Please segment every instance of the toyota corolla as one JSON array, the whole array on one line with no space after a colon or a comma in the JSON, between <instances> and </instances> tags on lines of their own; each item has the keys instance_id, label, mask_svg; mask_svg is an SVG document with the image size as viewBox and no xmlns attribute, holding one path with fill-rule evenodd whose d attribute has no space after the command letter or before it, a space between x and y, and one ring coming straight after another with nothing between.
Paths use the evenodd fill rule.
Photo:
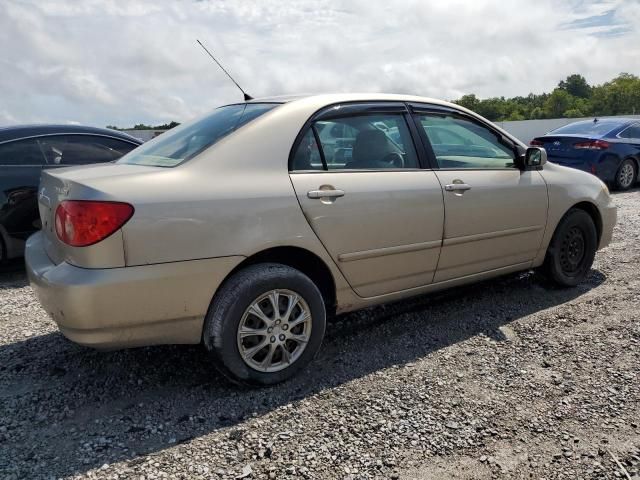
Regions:
<instances>
[{"instance_id":1,"label":"toyota corolla","mask_svg":"<svg viewBox=\"0 0 640 480\"><path fill-rule=\"evenodd\" d=\"M27 270L38 298L65 336L77 343L98 348L117 348L159 344L204 344L224 373L239 383L263 385L286 380L308 364L319 349L324 335L326 316L532 268L540 269L556 284L570 288L585 279L597 250L609 244L617 214L606 186L594 175L546 162L545 149L528 147L485 119L459 106L422 97L376 94L343 94L256 100L220 107L202 118L175 128L110 164L44 171L38 200L43 230L29 238L26 252Z\"/></svg>"}]
</instances>

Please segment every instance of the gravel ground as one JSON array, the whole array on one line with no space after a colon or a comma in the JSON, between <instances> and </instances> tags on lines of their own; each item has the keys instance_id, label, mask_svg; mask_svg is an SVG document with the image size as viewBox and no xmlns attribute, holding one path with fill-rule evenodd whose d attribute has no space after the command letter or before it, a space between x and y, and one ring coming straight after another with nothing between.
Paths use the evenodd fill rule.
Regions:
<instances>
[{"instance_id":1,"label":"gravel ground","mask_svg":"<svg viewBox=\"0 0 640 480\"><path fill-rule=\"evenodd\" d=\"M229 478L434 478L640 478L640 275L640 190L615 195L620 217L612 245L598 254L588 282L572 290L555 289L533 274L522 274L342 317L331 322L320 356L303 375L283 385L261 390L245 390L231 385L213 370L206 355L198 347L157 347L101 354L66 341L36 303L19 262L0 273L0 477L5 478L206 479Z\"/></svg>"}]
</instances>

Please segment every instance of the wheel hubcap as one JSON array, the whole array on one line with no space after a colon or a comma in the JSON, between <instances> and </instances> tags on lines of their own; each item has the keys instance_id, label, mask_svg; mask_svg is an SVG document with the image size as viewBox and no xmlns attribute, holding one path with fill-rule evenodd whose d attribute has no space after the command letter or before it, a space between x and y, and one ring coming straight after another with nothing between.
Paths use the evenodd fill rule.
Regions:
<instances>
[{"instance_id":1,"label":"wheel hubcap","mask_svg":"<svg viewBox=\"0 0 640 480\"><path fill-rule=\"evenodd\" d=\"M583 232L577 227L572 227L565 236L562 243L560 253L560 261L562 269L565 273L571 275L579 272L585 256L585 237Z\"/></svg>"},{"instance_id":2,"label":"wheel hubcap","mask_svg":"<svg viewBox=\"0 0 640 480\"><path fill-rule=\"evenodd\" d=\"M265 293L252 302L245 311L239 325L237 335L237 343L240 354L243 360L249 367L262 372L275 372L286 368L295 362L302 354L310 338L312 322L311 312L306 302L297 294L291 290L277 289Z\"/></svg>"},{"instance_id":3,"label":"wheel hubcap","mask_svg":"<svg viewBox=\"0 0 640 480\"><path fill-rule=\"evenodd\" d=\"M634 175L634 170L632 164L626 163L621 169L619 175L619 182L621 186L626 187L630 186L632 184Z\"/></svg>"}]
</instances>

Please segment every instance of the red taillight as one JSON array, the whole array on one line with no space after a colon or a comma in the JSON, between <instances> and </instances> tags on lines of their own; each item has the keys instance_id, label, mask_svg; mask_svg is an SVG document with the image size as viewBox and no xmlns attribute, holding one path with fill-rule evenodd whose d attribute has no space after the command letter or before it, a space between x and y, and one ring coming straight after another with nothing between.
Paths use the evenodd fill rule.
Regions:
<instances>
[{"instance_id":1,"label":"red taillight","mask_svg":"<svg viewBox=\"0 0 640 480\"><path fill-rule=\"evenodd\" d=\"M534 139L530 141L530 146L537 147L541 147L545 144L541 141L536 139Z\"/></svg>"},{"instance_id":2,"label":"red taillight","mask_svg":"<svg viewBox=\"0 0 640 480\"><path fill-rule=\"evenodd\" d=\"M61 241L72 246L79 247L92 245L106 238L120 228L130 219L134 212L134 207L126 203L101 201L90 201L68 200L60 203L56 210L55 221L56 233Z\"/></svg>"},{"instance_id":3,"label":"red taillight","mask_svg":"<svg viewBox=\"0 0 640 480\"><path fill-rule=\"evenodd\" d=\"M591 141L582 142L574 144L574 148L579 149L602 150L606 150L611 146L608 142L601 140L589 140Z\"/></svg>"}]
</instances>

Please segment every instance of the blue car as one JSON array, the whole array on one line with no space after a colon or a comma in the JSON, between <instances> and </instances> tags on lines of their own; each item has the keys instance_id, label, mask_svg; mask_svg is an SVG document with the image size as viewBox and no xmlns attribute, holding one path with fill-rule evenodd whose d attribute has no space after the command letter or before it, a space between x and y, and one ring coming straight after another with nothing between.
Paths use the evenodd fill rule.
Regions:
<instances>
[{"instance_id":1,"label":"blue car","mask_svg":"<svg viewBox=\"0 0 640 480\"><path fill-rule=\"evenodd\" d=\"M597 176L616 190L626 190L632 187L638 180L638 173L640 169L640 119L609 118L603 119L597 119L575 122L552 131L531 141L531 146L544 147L547 152L549 161L589 172Z\"/></svg>"}]
</instances>

